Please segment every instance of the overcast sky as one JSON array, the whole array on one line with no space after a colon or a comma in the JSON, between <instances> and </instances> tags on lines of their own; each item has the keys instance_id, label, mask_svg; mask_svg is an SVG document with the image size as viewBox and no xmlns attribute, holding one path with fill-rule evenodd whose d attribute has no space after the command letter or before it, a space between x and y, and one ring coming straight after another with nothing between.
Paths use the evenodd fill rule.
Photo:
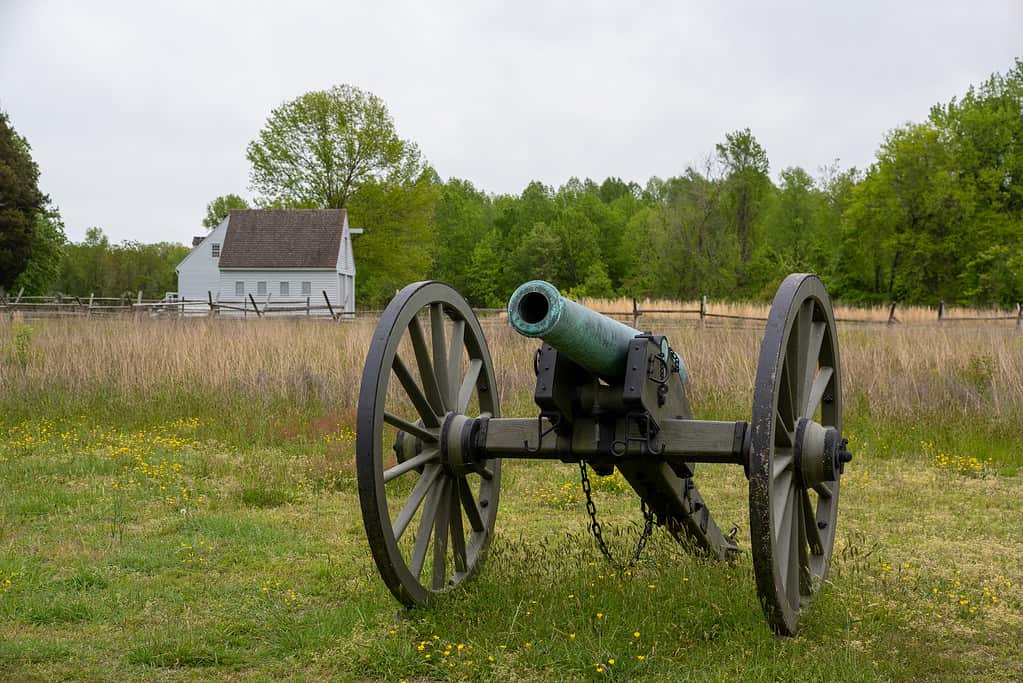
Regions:
<instances>
[{"instance_id":1,"label":"overcast sky","mask_svg":"<svg viewBox=\"0 0 1023 683\"><path fill-rule=\"evenodd\" d=\"M772 176L794 164L812 172L838 158L843 167L869 165L886 130L906 122L924 120L929 109L1023 57L1023 1L807 2L803 3L721 2L408 2L191 2L0 0L0 106L30 143L41 172L41 187L61 209L70 239L80 241L89 226L100 226L113 240L186 241L200 233L206 202L232 191L251 199L245 150L272 108L305 92L348 82L382 97L392 113L399 135L415 141L442 177L464 177L490 193L518 193L533 178L557 186L572 176L602 179L610 174L643 183L652 175L672 176L705 158L728 131L749 127L770 156Z\"/></svg>"}]
</instances>

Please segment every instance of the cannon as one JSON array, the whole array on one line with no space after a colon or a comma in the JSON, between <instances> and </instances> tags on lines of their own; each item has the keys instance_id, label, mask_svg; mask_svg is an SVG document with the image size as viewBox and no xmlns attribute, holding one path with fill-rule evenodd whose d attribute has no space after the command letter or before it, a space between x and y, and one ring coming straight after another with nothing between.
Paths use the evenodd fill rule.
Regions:
<instances>
[{"instance_id":1,"label":"cannon","mask_svg":"<svg viewBox=\"0 0 1023 683\"><path fill-rule=\"evenodd\" d=\"M792 274L781 283L769 312L756 371L750 422L694 420L687 397L688 367L664 335L642 332L562 297L554 286L540 280L524 283L508 302L508 320L516 332L542 340L534 358L536 416L501 417L494 365L478 319L463 297L446 283L418 282L401 289L383 312L370 343L358 400L356 454L360 507L371 551L382 578L397 600L408 606L428 604L435 595L457 588L478 571L492 538L499 500L502 460L551 459L579 465L594 534L607 555L589 493L587 466L600 476L618 470L639 495L646 523L641 544L657 524L695 552L728 562L739 552L734 533L722 533L694 482L697 463L729 463L743 467L749 483L750 541L758 594L770 627L780 635L796 635L801 617L827 576L835 538L841 474L851 455L842 436L842 400L840 362L834 314L825 288L816 275Z\"/></svg>"}]
</instances>

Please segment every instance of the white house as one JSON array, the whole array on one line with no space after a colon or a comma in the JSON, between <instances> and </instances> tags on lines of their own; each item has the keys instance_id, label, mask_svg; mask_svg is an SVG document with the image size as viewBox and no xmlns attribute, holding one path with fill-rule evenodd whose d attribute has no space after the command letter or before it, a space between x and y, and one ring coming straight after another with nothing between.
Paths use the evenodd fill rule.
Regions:
<instances>
[{"instance_id":1,"label":"white house","mask_svg":"<svg viewBox=\"0 0 1023 683\"><path fill-rule=\"evenodd\" d=\"M178 279L178 296L183 299L206 302L211 296L216 302L241 305L251 297L262 307L266 302L301 301L309 299L312 305L324 305L325 295L336 313L354 313L355 264L352 248L352 235L363 231L349 227L346 210L235 210L207 235L193 239L194 248L177 267Z\"/></svg>"}]
</instances>

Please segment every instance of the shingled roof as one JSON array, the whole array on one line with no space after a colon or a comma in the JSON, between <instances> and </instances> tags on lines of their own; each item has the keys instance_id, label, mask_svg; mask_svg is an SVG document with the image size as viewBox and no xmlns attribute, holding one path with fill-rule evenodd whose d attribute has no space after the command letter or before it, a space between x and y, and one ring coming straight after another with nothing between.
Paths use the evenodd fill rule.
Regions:
<instances>
[{"instance_id":1,"label":"shingled roof","mask_svg":"<svg viewBox=\"0 0 1023 683\"><path fill-rule=\"evenodd\" d=\"M219 261L219 268L269 269L282 268L310 269L317 268L332 269L336 267L342 238L345 210L232 210Z\"/></svg>"}]
</instances>

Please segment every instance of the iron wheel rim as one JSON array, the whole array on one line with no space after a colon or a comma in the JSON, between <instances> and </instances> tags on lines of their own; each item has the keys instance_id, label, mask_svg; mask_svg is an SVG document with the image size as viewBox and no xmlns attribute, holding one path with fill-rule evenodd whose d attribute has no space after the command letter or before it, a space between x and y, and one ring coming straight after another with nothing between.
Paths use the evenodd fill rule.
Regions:
<instances>
[{"instance_id":1,"label":"iron wheel rim","mask_svg":"<svg viewBox=\"0 0 1023 683\"><path fill-rule=\"evenodd\" d=\"M760 352L754 391L749 480L752 553L759 598L772 629L783 635L796 635L800 618L827 577L834 544L838 505L840 477L809 487L803 486L795 452L795 430L798 419L819 417L819 424L841 430L842 407L840 361L834 315L826 290L816 275L792 274L783 281L772 304Z\"/></svg>"},{"instance_id":2,"label":"iron wheel rim","mask_svg":"<svg viewBox=\"0 0 1023 683\"><path fill-rule=\"evenodd\" d=\"M460 413L475 399L480 414L499 415L494 368L479 321L466 301L451 287L441 282L417 282L402 289L385 309L372 337L360 389L357 418L356 465L360 506L370 549L381 576L394 597L407 606L425 605L436 595L462 584L476 573L491 540L498 506L500 485L500 460L487 460L489 479L473 474L458 474L442 463L439 448L439 431L447 413ZM386 468L391 448L384 437L401 417L387 409L395 404L393 394L407 398L419 420L404 419L420 433L423 450L415 457L422 458L429 450L437 450L437 456L394 476L395 467L405 462L401 460ZM411 359L403 357L398 348L407 337L413 350ZM427 340L418 316L425 309L431 335ZM393 482L408 479L413 483L407 495ZM434 344L438 323L443 331L440 348ZM459 363L457 388L452 378L455 357ZM444 568L438 581L437 560L443 560ZM445 538L438 544L437 528L446 531ZM454 351L456 338L461 337L460 352ZM405 539L414 531L412 548ZM408 387L410 381L417 386L419 395ZM438 380L426 379L431 370ZM424 438L432 433L433 443Z\"/></svg>"}]
</instances>

